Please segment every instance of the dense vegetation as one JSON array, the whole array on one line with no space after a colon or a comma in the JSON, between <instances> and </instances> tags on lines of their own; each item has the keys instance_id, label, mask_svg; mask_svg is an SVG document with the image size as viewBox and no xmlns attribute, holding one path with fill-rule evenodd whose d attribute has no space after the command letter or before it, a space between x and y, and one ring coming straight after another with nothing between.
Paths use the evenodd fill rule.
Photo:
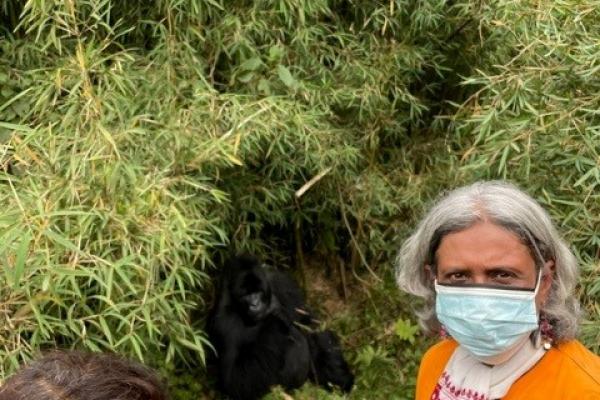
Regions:
<instances>
[{"instance_id":1,"label":"dense vegetation","mask_svg":"<svg viewBox=\"0 0 600 400\"><path fill-rule=\"evenodd\" d=\"M549 211L581 261L583 276L580 293L588 315L581 338L598 352L600 340L600 117L600 2L592 0L533 1L413 0L164 0L140 1L80 0L4 0L0 5L0 374L4 377L37 349L52 346L113 350L159 364L169 371L187 364L201 373L207 348L201 327L203 311L211 299L211 276L231 249L254 251L276 264L293 266L326 318L341 334L359 378L354 397L411 399L418 359L428 341L417 332L409 301L395 289L391 273L395 251L429 202L442 190L479 179L511 179L537 198ZM346 298L330 313L320 305L338 294L336 282ZM193 374L178 381L191 392L204 390L203 377L191 384ZM330 290L315 294L314 277L320 276ZM315 398L314 388L306 388L298 398Z\"/></svg>"}]
</instances>

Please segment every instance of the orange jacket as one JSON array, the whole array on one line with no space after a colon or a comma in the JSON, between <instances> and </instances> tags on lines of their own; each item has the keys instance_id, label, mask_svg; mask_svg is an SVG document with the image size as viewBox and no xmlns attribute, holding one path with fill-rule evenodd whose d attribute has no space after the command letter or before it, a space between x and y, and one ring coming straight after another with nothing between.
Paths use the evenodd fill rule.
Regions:
<instances>
[{"instance_id":1,"label":"orange jacket","mask_svg":"<svg viewBox=\"0 0 600 400\"><path fill-rule=\"evenodd\" d=\"M535 366L516 381L507 394L502 400L600 400L600 358L585 348L580 342L573 340L551 348ZM454 340L445 340L429 348L424 356L419 369L416 392L416 400L430 400L434 388L457 344Z\"/></svg>"}]
</instances>

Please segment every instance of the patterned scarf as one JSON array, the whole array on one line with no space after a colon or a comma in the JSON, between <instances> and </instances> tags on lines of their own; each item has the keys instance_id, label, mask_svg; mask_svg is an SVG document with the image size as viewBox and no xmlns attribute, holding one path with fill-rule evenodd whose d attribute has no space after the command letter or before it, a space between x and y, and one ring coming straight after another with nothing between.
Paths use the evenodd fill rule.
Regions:
<instances>
[{"instance_id":1,"label":"patterned scarf","mask_svg":"<svg viewBox=\"0 0 600 400\"><path fill-rule=\"evenodd\" d=\"M438 382L430 400L490 400L501 399L509 390L513 383L535 365L545 354L543 347L534 345L528 337L507 361L497 365L487 365L477 360L465 349L461 346L456 348Z\"/></svg>"}]
</instances>

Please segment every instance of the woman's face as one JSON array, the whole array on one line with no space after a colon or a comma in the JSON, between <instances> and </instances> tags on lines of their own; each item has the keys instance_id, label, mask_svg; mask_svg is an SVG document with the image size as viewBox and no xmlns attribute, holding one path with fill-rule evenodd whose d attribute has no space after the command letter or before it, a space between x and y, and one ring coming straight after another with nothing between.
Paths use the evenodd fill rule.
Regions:
<instances>
[{"instance_id":1,"label":"woman's face","mask_svg":"<svg viewBox=\"0 0 600 400\"><path fill-rule=\"evenodd\" d=\"M534 260L527 246L522 243L516 234L504 228L489 222L480 222L466 229L446 235L442 239L437 251L437 282L456 285L465 284L482 284L522 288L534 288L536 284L537 273ZM554 267L554 261L548 261L545 265L536 301L538 308L542 305L546 299L551 285Z\"/></svg>"}]
</instances>

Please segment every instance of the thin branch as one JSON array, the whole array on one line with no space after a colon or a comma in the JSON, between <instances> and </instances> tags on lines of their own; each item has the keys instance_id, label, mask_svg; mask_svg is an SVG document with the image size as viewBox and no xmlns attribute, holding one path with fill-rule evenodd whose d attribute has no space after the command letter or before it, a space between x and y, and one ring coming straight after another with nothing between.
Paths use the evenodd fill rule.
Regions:
<instances>
[{"instance_id":1,"label":"thin branch","mask_svg":"<svg viewBox=\"0 0 600 400\"><path fill-rule=\"evenodd\" d=\"M353 244L359 255L364 266L367 270L374 278L376 281L380 282L382 281L373 270L372 270L367 262L365 257L354 235L347 218L343 201L341 190L338 185L338 193L341 211L343 220L346 227L351 238ZM366 282L360 278L355 274L355 277L363 282Z\"/></svg>"},{"instance_id":2,"label":"thin branch","mask_svg":"<svg viewBox=\"0 0 600 400\"><path fill-rule=\"evenodd\" d=\"M328 167L312 178L307 182L299 189L295 192L295 197L298 199L315 184L319 181L327 174L331 171L332 167Z\"/></svg>"}]
</instances>

